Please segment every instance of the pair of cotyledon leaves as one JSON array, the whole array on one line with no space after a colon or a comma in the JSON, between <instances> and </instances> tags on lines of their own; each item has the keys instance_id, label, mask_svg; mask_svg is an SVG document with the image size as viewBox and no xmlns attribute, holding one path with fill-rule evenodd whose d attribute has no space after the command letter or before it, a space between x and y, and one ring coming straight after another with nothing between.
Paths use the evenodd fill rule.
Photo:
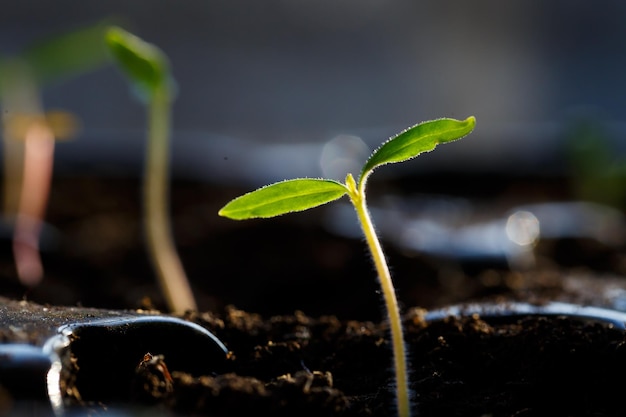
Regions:
<instances>
[{"instance_id":1,"label":"pair of cotyledon leaves","mask_svg":"<svg viewBox=\"0 0 626 417\"><path fill-rule=\"evenodd\" d=\"M476 119L472 116L464 120L444 118L423 122L407 129L387 141L372 154L363 166L355 190L350 189L350 184L344 184L335 180L319 178L301 178L283 181L266 186L234 199L219 211L219 215L238 220L253 218L270 218L287 213L306 210L338 199L346 194L363 192L365 181L374 169L382 165L405 161L432 150L439 144L453 141L464 137L474 129ZM107 32L106 39L110 51L120 66L134 83L136 87L149 97L161 88L172 87L173 80L169 73L169 64L166 56L156 47L120 28L114 27Z\"/></svg>"},{"instance_id":2,"label":"pair of cotyledon leaves","mask_svg":"<svg viewBox=\"0 0 626 417\"><path fill-rule=\"evenodd\" d=\"M219 211L219 215L237 220L275 217L286 213L306 210L336 200L347 194L364 192L363 188L367 178L375 168L385 164L402 162L413 158L424 152L431 151L439 144L453 141L464 137L474 129L476 119L472 116L464 120L444 118L423 122L407 129L390 139L373 152L362 168L356 187L353 190L347 180L346 184L331 179L317 178L301 178L288 180L272 184L243 195L231 201Z\"/></svg>"}]
</instances>

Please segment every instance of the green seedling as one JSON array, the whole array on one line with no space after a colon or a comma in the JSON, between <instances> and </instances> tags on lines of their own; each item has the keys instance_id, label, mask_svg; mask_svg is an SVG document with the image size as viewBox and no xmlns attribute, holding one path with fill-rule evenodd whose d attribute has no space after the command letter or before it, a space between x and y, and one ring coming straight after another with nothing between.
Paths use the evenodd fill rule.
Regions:
<instances>
[{"instance_id":1,"label":"green seedling","mask_svg":"<svg viewBox=\"0 0 626 417\"><path fill-rule=\"evenodd\" d=\"M173 100L174 83L166 55L157 47L118 27L111 27L106 34L106 42L113 57L132 85L146 102L148 113L148 130L147 157L144 173L144 204L147 239L149 252L170 310L178 313L196 309L196 304L187 278L173 241L168 213L169 147L171 104Z\"/></svg>"},{"instance_id":2,"label":"green seedling","mask_svg":"<svg viewBox=\"0 0 626 417\"><path fill-rule=\"evenodd\" d=\"M626 208L626 160L621 152L616 147L605 127L598 121L584 119L575 121L569 128L566 138L565 149L567 161L570 165L571 173L571 185L574 196L581 200L607 205L621 209Z\"/></svg>"},{"instance_id":3,"label":"green seedling","mask_svg":"<svg viewBox=\"0 0 626 417\"><path fill-rule=\"evenodd\" d=\"M28 46L18 54L0 59L0 105L2 109L2 119L4 188L3 216L13 224L13 250L18 278L23 285L31 287L40 283L44 273L39 248L39 237L48 200L53 172L54 149L57 141L71 138L75 135L78 125L77 119L69 112L44 110L42 88L52 83L83 74L104 64L107 58L102 41L104 23L100 22L38 41Z\"/></svg>"},{"instance_id":4,"label":"green seedling","mask_svg":"<svg viewBox=\"0 0 626 417\"><path fill-rule=\"evenodd\" d=\"M338 199L347 194L355 210L375 265L382 291L390 327L396 382L396 398L398 415L402 417L410 416L410 405L408 389L408 378L402 322L395 292L386 260L367 207L365 191L367 180L374 169L385 164L402 162L434 149L439 144L453 141L468 135L475 127L475 117L470 117L465 120L457 120L446 118L424 122L407 129L390 139L372 153L364 165L356 182L351 172L347 174L345 183L323 178L302 178L283 181L263 187L232 200L219 211L219 215L237 220L256 218L269 218L292 212L302 211L319 206Z\"/></svg>"}]
</instances>

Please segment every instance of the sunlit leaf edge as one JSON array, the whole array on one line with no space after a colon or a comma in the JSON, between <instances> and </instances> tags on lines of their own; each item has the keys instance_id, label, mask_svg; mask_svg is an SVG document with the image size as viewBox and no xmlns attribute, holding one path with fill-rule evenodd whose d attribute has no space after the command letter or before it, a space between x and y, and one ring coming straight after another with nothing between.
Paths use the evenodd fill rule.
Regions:
<instances>
[{"instance_id":1,"label":"sunlit leaf edge","mask_svg":"<svg viewBox=\"0 0 626 417\"><path fill-rule=\"evenodd\" d=\"M386 164L403 162L414 158L425 152L431 151L439 144L446 143L458 140L466 136L473 131L475 124L475 117L471 116L464 120L460 120L449 118L442 118L421 122L402 131L389 139L385 142L372 153L361 170L360 181L362 181L376 168ZM455 127L445 129L441 128L437 129L437 126L443 123L450 124ZM423 130L427 130L424 135L417 137L413 137L416 130ZM392 149L405 138L411 138L408 142L399 146L397 150Z\"/></svg>"},{"instance_id":2,"label":"sunlit leaf edge","mask_svg":"<svg viewBox=\"0 0 626 417\"><path fill-rule=\"evenodd\" d=\"M348 192L345 185L334 180L318 178L296 178L267 185L232 200L217 213L221 216L236 220L256 218L269 218L293 212L302 211L322 205L340 198Z\"/></svg>"}]
</instances>

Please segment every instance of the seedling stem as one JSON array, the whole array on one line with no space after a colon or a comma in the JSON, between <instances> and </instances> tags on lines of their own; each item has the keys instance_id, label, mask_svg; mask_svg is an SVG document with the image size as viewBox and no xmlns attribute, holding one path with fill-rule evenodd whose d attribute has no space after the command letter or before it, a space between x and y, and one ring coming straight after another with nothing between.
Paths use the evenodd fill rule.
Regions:
<instances>
[{"instance_id":1,"label":"seedling stem","mask_svg":"<svg viewBox=\"0 0 626 417\"><path fill-rule=\"evenodd\" d=\"M338 199L347 194L355 210L375 265L382 291L390 327L396 382L396 401L398 416L407 417L411 415L405 345L403 335L402 320L393 284L385 257L367 207L365 191L367 179L374 169L382 165L409 160L424 152L433 150L438 144L453 141L461 138L473 131L475 124L475 117L470 117L465 120L441 119L424 122L407 129L390 139L375 151L364 164L357 183L350 172L346 177L345 184L331 179L321 179L303 178L283 181L263 187L234 199L221 209L218 214L236 220L255 218L270 218L290 212L306 210Z\"/></svg>"},{"instance_id":2,"label":"seedling stem","mask_svg":"<svg viewBox=\"0 0 626 417\"><path fill-rule=\"evenodd\" d=\"M392 280L382 247L378 238L366 204L365 189L366 178L362 177L358 188L352 175L348 174L346 178L346 182L349 197L355 209L360 224L375 265L382 291L390 326L390 332L391 336L396 380L398 415L402 417L408 417L410 413L408 390L408 381L405 346L400 313L398 304Z\"/></svg>"},{"instance_id":3,"label":"seedling stem","mask_svg":"<svg viewBox=\"0 0 626 417\"><path fill-rule=\"evenodd\" d=\"M170 224L168 197L169 173L169 148L171 109L173 82L170 76L168 60L162 51L153 45L118 27L113 27L108 30L106 38L111 53L132 84L146 101L148 116L148 138L144 177L144 196L145 226L148 250L169 308L173 312L180 313L197 308L190 285L174 244Z\"/></svg>"},{"instance_id":4,"label":"seedling stem","mask_svg":"<svg viewBox=\"0 0 626 417\"><path fill-rule=\"evenodd\" d=\"M145 181L144 200L147 205L145 212L145 224L150 255L154 262L161 285L168 305L172 311L181 312L187 309L196 309L195 301L184 270L171 236L171 230L168 199L169 145L170 115L170 95L163 86L156 88L149 104L149 126L147 150L147 156L144 175Z\"/></svg>"}]
</instances>

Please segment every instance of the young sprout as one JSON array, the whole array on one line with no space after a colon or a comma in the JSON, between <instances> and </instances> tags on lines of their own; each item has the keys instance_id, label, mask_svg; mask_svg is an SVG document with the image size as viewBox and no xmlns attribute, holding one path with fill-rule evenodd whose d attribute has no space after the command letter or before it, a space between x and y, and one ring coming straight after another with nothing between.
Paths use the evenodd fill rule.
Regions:
<instances>
[{"instance_id":1,"label":"young sprout","mask_svg":"<svg viewBox=\"0 0 626 417\"><path fill-rule=\"evenodd\" d=\"M3 206L4 216L13 223L13 250L18 278L23 285L31 287L37 285L43 277L44 272L39 249L39 240L52 180L55 142L73 137L78 129L78 121L71 113L62 111L45 111L42 98L42 89L47 84L82 74L105 63L106 57L102 40L104 26L102 22L80 28L33 43L15 56L0 60L0 102L2 110L4 157L4 197Z\"/></svg>"},{"instance_id":2,"label":"young sprout","mask_svg":"<svg viewBox=\"0 0 626 417\"><path fill-rule=\"evenodd\" d=\"M44 113L39 89L28 65L17 58L4 61L0 66L2 71L0 103L4 113L2 118L5 156L4 161L5 183L4 198L4 217L13 224L13 251L17 275L21 283L29 288L39 284L44 274L43 266L39 250L39 241L50 190L52 179L55 141L68 138L75 133L77 122L70 113L57 111Z\"/></svg>"},{"instance_id":3,"label":"young sprout","mask_svg":"<svg viewBox=\"0 0 626 417\"><path fill-rule=\"evenodd\" d=\"M237 220L275 217L286 213L306 210L338 199L347 194L355 210L375 265L382 291L390 327L396 383L396 400L397 410L400 417L410 417L410 406L405 348L401 318L394 288L386 260L367 207L365 191L367 179L374 169L382 165L409 160L424 152L433 150L438 144L457 140L469 134L475 127L475 119L473 116L463 120L445 118L424 122L407 129L390 139L374 151L364 165L357 180L349 172L344 183L329 179L315 178L302 178L283 181L263 187L232 200L219 211L219 215Z\"/></svg>"},{"instance_id":4,"label":"young sprout","mask_svg":"<svg viewBox=\"0 0 626 417\"><path fill-rule=\"evenodd\" d=\"M197 308L190 286L173 242L169 220L167 196L168 192L168 169L171 101L174 88L167 57L161 50L119 27L111 27L106 34L106 42L112 55L131 83L147 101L149 123L147 157L144 174L144 204L147 239L149 252L170 310L178 313Z\"/></svg>"}]
</instances>

